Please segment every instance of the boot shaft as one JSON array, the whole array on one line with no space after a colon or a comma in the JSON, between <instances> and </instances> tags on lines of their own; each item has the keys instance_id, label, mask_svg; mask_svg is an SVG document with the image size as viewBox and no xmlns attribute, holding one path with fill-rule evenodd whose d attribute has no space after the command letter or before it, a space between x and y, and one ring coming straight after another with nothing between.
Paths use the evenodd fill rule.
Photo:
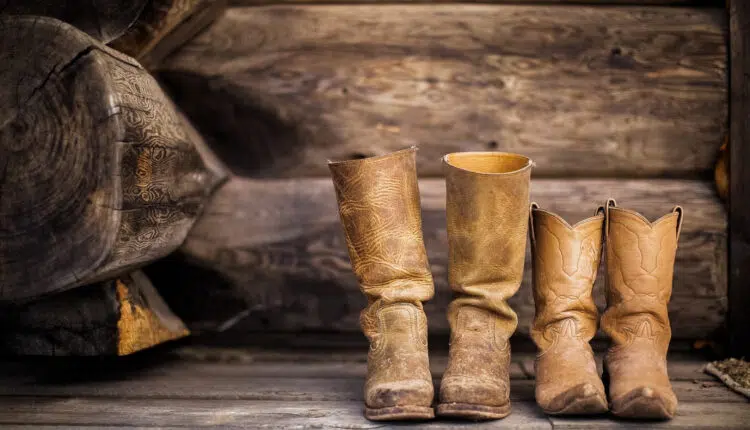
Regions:
<instances>
[{"instance_id":1,"label":"boot shaft","mask_svg":"<svg viewBox=\"0 0 750 430\"><path fill-rule=\"evenodd\" d=\"M433 296L433 284L423 240L421 221L420 203L415 161L415 147L383 156L329 163L338 202L340 217L353 270L363 291L371 304L381 300L387 303L404 302L417 302L427 300Z\"/></svg>"},{"instance_id":2,"label":"boot shaft","mask_svg":"<svg viewBox=\"0 0 750 430\"><path fill-rule=\"evenodd\" d=\"M592 296L592 292L602 253L604 218L604 207L597 210L596 215L581 221L572 226L557 214L539 208L536 204L532 203L530 213L530 234L532 254L532 268L535 315L531 335L540 350L544 351L558 339L564 337L579 339L587 343L595 335L598 322L598 312Z\"/></svg>"},{"instance_id":3,"label":"boot shaft","mask_svg":"<svg viewBox=\"0 0 750 430\"><path fill-rule=\"evenodd\" d=\"M527 157L516 154L490 152L447 154L443 159L446 179L447 200L446 204L449 253L449 284L458 295L450 309L465 305L472 305L487 310L512 321L515 329L515 315L505 301L517 291L522 279L527 234L530 174L532 163Z\"/></svg>"},{"instance_id":4,"label":"boot shaft","mask_svg":"<svg viewBox=\"0 0 750 430\"><path fill-rule=\"evenodd\" d=\"M610 337L615 348L637 343L654 344L660 353L666 353L671 335L667 306L671 297L674 265L682 219L682 210L679 206L652 223L637 212L617 207L613 199L607 204L606 227L606 261L607 307L602 319L602 328Z\"/></svg>"}]
</instances>

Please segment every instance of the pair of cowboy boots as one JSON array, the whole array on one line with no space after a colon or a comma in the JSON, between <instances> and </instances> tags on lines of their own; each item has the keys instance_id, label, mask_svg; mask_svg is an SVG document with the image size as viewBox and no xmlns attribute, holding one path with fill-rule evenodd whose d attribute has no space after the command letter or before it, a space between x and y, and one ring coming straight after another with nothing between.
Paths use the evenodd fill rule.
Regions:
<instances>
[{"instance_id":1,"label":"pair of cowboy boots","mask_svg":"<svg viewBox=\"0 0 750 430\"><path fill-rule=\"evenodd\" d=\"M444 156L447 191L447 227L449 243L449 281L455 296L448 309L451 337L449 364L442 379L438 414L471 419L500 419L510 413L509 389L510 337L517 326L517 317L506 301L518 290L522 279L527 236L531 161L525 156L503 153L455 153ZM434 287L422 237L420 203L415 164L415 147L383 156L329 163L352 267L368 303L361 315L361 326L370 343L365 391L366 417L372 420L430 419L434 417L433 401L434 393L427 350L427 322L422 303L433 296Z\"/></svg>"},{"instance_id":2,"label":"pair of cowboy boots","mask_svg":"<svg viewBox=\"0 0 750 430\"><path fill-rule=\"evenodd\" d=\"M536 310L531 335L539 350L536 362L536 401L547 414L594 414L610 411L619 417L667 419L673 417L677 404L666 370L666 355L671 334L667 310L672 288L673 267L682 218L682 210L678 207L652 224L637 212L617 207L614 200L609 200L606 207L598 208L596 215L572 226L557 214L542 209L532 202L530 213L530 230L533 271L533 290ZM609 379L609 405L589 342L597 332L598 312L591 294L602 254L603 243L606 243L606 275L607 307L602 317L602 327L613 343L605 357L605 374Z\"/></svg>"}]
</instances>

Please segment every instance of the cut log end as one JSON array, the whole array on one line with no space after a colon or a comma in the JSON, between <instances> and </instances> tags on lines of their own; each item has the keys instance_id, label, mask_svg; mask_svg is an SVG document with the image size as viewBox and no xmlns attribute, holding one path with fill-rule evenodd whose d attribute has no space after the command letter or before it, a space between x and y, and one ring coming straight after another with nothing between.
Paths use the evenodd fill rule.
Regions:
<instances>
[{"instance_id":1,"label":"cut log end","mask_svg":"<svg viewBox=\"0 0 750 430\"><path fill-rule=\"evenodd\" d=\"M0 18L0 51L9 53L10 60L0 67L0 266L0 300L18 302L120 275L165 255L179 246L212 191L226 173L154 80L135 60L108 48L68 24L50 18L9 16Z\"/></svg>"}]
</instances>

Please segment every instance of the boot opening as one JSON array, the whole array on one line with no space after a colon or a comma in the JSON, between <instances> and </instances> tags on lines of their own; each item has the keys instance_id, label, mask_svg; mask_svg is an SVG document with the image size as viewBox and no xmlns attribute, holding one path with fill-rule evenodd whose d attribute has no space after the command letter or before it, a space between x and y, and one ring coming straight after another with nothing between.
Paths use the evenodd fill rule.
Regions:
<instances>
[{"instance_id":1,"label":"boot opening","mask_svg":"<svg viewBox=\"0 0 750 430\"><path fill-rule=\"evenodd\" d=\"M518 172L531 166L531 161L529 158L519 154L496 152L464 152L448 154L444 157L444 161L450 166L476 173L493 174L508 174Z\"/></svg>"}]
</instances>

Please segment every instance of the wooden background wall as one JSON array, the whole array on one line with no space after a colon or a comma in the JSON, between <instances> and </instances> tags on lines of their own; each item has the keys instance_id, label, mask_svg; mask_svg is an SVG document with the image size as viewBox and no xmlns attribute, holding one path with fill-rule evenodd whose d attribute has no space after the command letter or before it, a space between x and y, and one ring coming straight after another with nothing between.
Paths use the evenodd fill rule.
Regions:
<instances>
[{"instance_id":1,"label":"wooden background wall","mask_svg":"<svg viewBox=\"0 0 750 430\"><path fill-rule=\"evenodd\" d=\"M426 306L433 334L448 330L444 314L449 300L443 185L439 159L447 151L492 150L520 152L534 159L532 199L574 221L590 216L610 196L654 219L680 203L685 209L685 222L677 257L671 315L675 338L695 339L712 336L724 325L727 291L726 210L714 191L711 172L727 127L727 64L725 11L714 1L684 8L685 1L641 1L639 5L610 5L470 4L308 4L302 0L259 6L257 1L237 0L212 26L165 61L157 77L236 176L220 189L191 233L180 254L146 269L175 312L199 328L213 324L217 311L227 318L238 315L236 331L359 331L358 314L364 303L348 263L325 160L376 155L417 144L425 236L436 283L436 297ZM526 281L513 303L520 316L519 332L527 334L533 311L528 264ZM601 279L597 286L597 302L603 306Z\"/></svg>"}]
</instances>

